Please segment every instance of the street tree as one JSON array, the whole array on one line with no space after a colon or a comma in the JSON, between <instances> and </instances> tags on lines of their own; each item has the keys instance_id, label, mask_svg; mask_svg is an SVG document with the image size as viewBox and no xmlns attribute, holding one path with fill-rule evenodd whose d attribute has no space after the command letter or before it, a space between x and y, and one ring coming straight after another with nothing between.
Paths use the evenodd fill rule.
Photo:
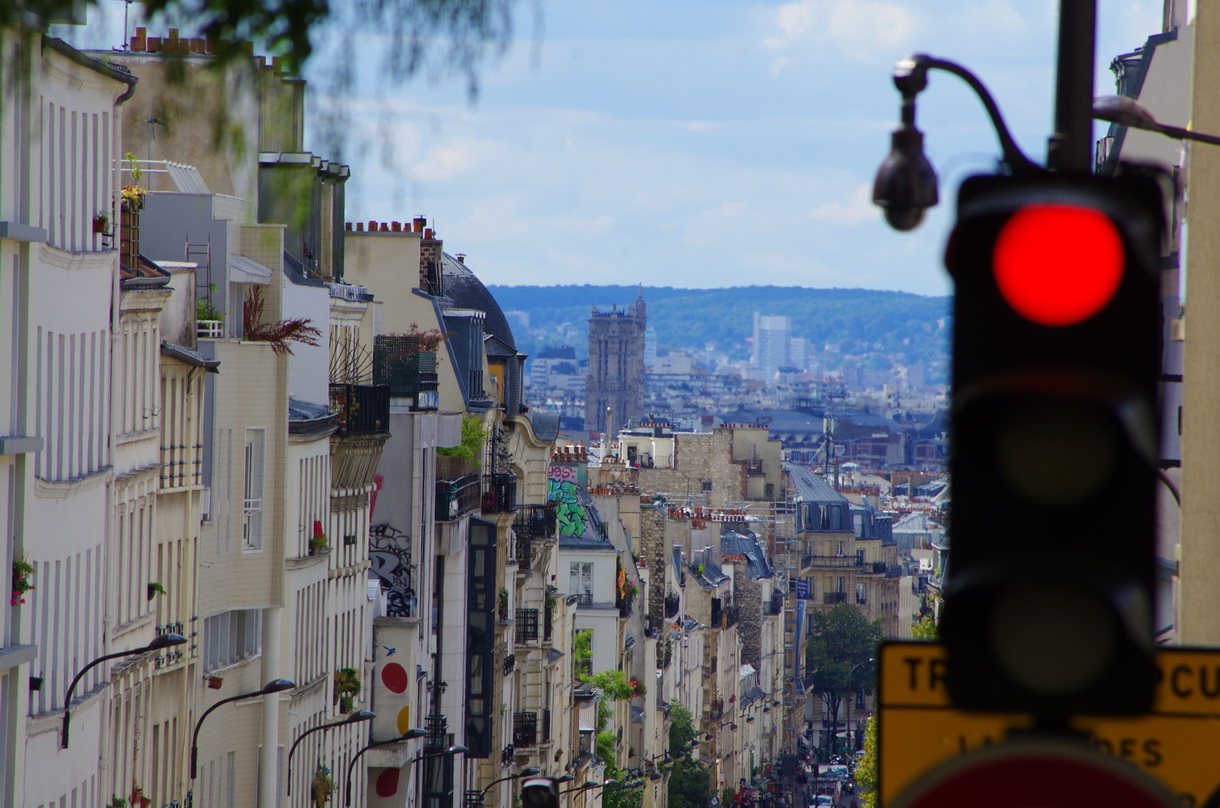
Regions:
<instances>
[{"instance_id":1,"label":"street tree","mask_svg":"<svg viewBox=\"0 0 1220 808\"><path fill-rule=\"evenodd\" d=\"M692 742L698 733L691 712L676 701L670 704L669 754L683 753L682 757L676 760L670 773L668 783L668 805L672 808L705 808L712 798L711 773L709 767L691 756L694 746Z\"/></svg>"},{"instance_id":2,"label":"street tree","mask_svg":"<svg viewBox=\"0 0 1220 808\"><path fill-rule=\"evenodd\" d=\"M142 11L147 20L184 28L212 41L213 53L222 61L245 58L245 42L256 42L268 55L279 57L287 71L299 73L322 39L320 30L327 27L338 33L338 44L351 47L360 33L372 34L389 44L383 68L398 80L429 71L453 71L465 77L470 93L476 92L478 71L488 58L502 55L512 38L514 0L361 0L349 4L324 0L142 0ZM74 19L81 0L19 0L13 3L0 3L0 24L41 20L47 23ZM85 0L84 8L100 6L99 0ZM348 63L360 51L347 47Z\"/></svg>"},{"instance_id":3,"label":"street tree","mask_svg":"<svg viewBox=\"0 0 1220 808\"><path fill-rule=\"evenodd\" d=\"M813 633L807 646L806 659L806 670L812 672L814 684L812 689L822 699L826 714L831 718L830 749L832 754L836 747L839 716L844 700L848 695L873 692L875 679L875 658L882 634L879 620L869 622L858 608L852 604L840 603L828 611L814 612L810 618Z\"/></svg>"}]
</instances>

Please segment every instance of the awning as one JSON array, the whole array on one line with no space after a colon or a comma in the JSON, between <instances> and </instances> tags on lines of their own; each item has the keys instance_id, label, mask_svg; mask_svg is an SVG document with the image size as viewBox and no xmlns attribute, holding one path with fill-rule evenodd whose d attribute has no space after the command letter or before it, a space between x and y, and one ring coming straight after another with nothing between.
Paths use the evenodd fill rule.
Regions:
<instances>
[{"instance_id":1,"label":"awning","mask_svg":"<svg viewBox=\"0 0 1220 808\"><path fill-rule=\"evenodd\" d=\"M273 275L272 269L253 259L242 255L232 255L229 260L230 278L231 282L261 285L268 285Z\"/></svg>"}]
</instances>

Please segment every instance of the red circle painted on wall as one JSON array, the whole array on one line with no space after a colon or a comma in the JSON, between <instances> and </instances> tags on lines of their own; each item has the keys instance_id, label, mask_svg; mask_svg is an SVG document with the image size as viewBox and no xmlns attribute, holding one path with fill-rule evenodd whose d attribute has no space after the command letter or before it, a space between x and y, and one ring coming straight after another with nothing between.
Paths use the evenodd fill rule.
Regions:
<instances>
[{"instance_id":1,"label":"red circle painted on wall","mask_svg":"<svg viewBox=\"0 0 1220 808\"><path fill-rule=\"evenodd\" d=\"M384 685L393 692L399 694L404 693L407 687L408 679L405 669L399 663L391 663L384 666L381 671L381 677Z\"/></svg>"},{"instance_id":2,"label":"red circle painted on wall","mask_svg":"<svg viewBox=\"0 0 1220 808\"><path fill-rule=\"evenodd\" d=\"M376 792L379 797L385 798L394 796L398 791L400 771L398 768L386 768L377 776L375 787Z\"/></svg>"}]
</instances>

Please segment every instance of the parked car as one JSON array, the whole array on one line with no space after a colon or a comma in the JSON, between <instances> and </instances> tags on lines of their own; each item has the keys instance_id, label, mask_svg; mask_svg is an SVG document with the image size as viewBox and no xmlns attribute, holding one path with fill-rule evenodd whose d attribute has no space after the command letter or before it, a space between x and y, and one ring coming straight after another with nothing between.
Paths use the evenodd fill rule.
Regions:
<instances>
[{"instance_id":1,"label":"parked car","mask_svg":"<svg viewBox=\"0 0 1220 808\"><path fill-rule=\"evenodd\" d=\"M810 808L834 808L834 798L828 795L822 794L814 796L814 801L810 804Z\"/></svg>"}]
</instances>

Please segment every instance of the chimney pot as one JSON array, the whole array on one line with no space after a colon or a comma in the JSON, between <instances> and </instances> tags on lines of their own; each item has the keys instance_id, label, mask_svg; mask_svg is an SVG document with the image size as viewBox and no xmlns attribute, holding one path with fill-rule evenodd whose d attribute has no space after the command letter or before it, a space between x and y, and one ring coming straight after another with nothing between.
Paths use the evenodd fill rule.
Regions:
<instances>
[{"instance_id":1,"label":"chimney pot","mask_svg":"<svg viewBox=\"0 0 1220 808\"><path fill-rule=\"evenodd\" d=\"M461 253L457 253L455 257L456 257L460 264L465 264L466 255Z\"/></svg>"},{"instance_id":2,"label":"chimney pot","mask_svg":"<svg viewBox=\"0 0 1220 808\"><path fill-rule=\"evenodd\" d=\"M355 222L355 228L356 232L364 232L364 222Z\"/></svg>"},{"instance_id":3,"label":"chimney pot","mask_svg":"<svg viewBox=\"0 0 1220 808\"><path fill-rule=\"evenodd\" d=\"M376 232L378 229L376 221L370 220L368 223L368 228L369 232Z\"/></svg>"},{"instance_id":4,"label":"chimney pot","mask_svg":"<svg viewBox=\"0 0 1220 808\"><path fill-rule=\"evenodd\" d=\"M401 232L401 223L397 221L393 221L391 224L391 232Z\"/></svg>"},{"instance_id":5,"label":"chimney pot","mask_svg":"<svg viewBox=\"0 0 1220 808\"><path fill-rule=\"evenodd\" d=\"M433 228L426 228L424 231L424 239L433 239Z\"/></svg>"},{"instance_id":6,"label":"chimney pot","mask_svg":"<svg viewBox=\"0 0 1220 808\"><path fill-rule=\"evenodd\" d=\"M414 231L417 233L423 233L426 225L426 217L419 216L414 219Z\"/></svg>"}]
</instances>

